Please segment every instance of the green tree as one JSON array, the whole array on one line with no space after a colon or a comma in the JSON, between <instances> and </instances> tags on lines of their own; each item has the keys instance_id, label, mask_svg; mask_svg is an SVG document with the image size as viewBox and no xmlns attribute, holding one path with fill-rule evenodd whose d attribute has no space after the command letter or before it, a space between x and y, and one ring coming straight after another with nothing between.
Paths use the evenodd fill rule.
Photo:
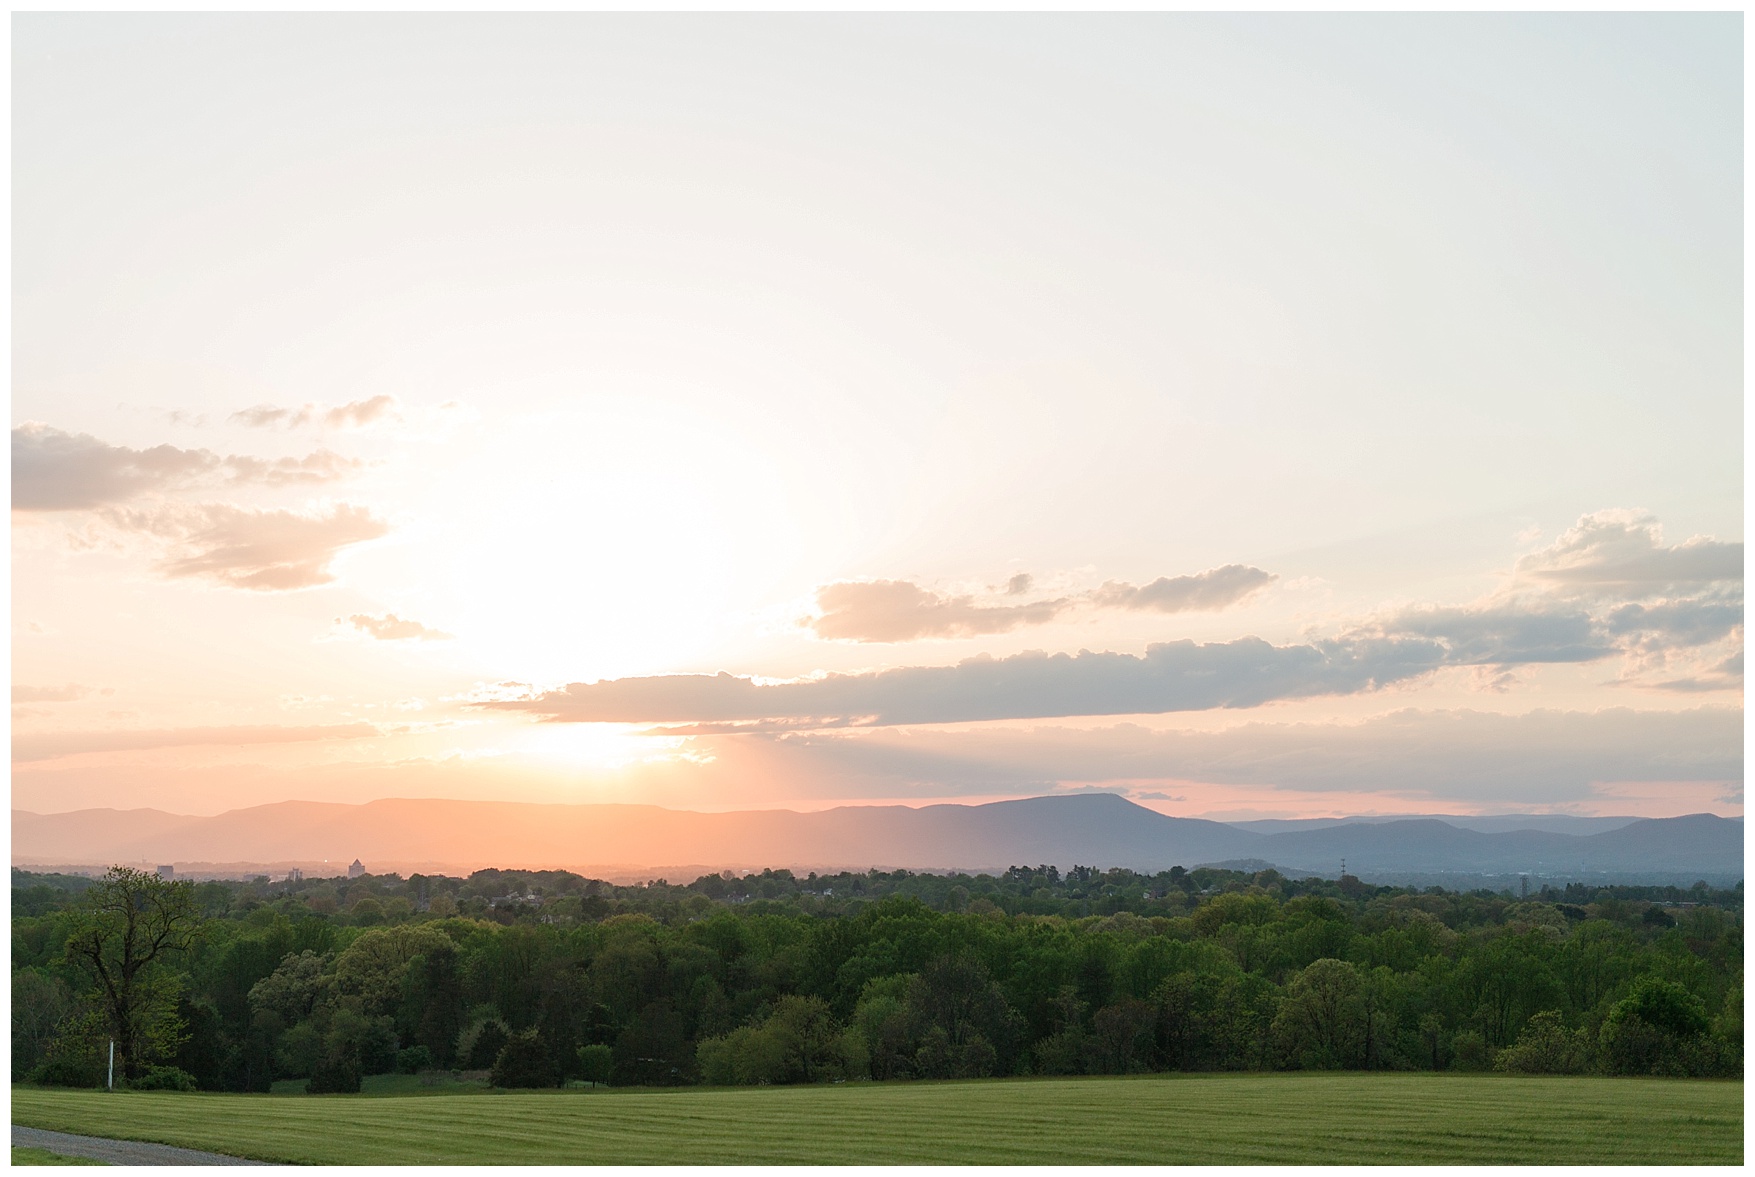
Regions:
<instances>
[{"instance_id":1,"label":"green tree","mask_svg":"<svg viewBox=\"0 0 1755 1177\"><path fill-rule=\"evenodd\" d=\"M681 1019L668 1003L660 1001L647 1005L618 1036L614 1048L615 1067L614 1080L618 1085L668 1086L684 1084L693 1081L695 1067L695 1044L687 1039Z\"/></svg>"},{"instance_id":2,"label":"green tree","mask_svg":"<svg viewBox=\"0 0 1755 1177\"><path fill-rule=\"evenodd\" d=\"M790 995L781 998L764 1028L776 1041L785 1081L809 1083L821 1080L839 1061L839 1028L832 1018L828 1004L819 997Z\"/></svg>"},{"instance_id":3,"label":"green tree","mask_svg":"<svg viewBox=\"0 0 1755 1177\"><path fill-rule=\"evenodd\" d=\"M153 1060L175 1050L183 1028L176 1008L182 980L168 965L194 945L202 923L190 882L164 880L154 874L119 866L110 868L70 912L70 931L64 947L64 960L89 975L95 982L89 996L96 1014L93 1028L114 1038L118 1060L126 1078L139 1078Z\"/></svg>"},{"instance_id":4,"label":"green tree","mask_svg":"<svg viewBox=\"0 0 1755 1177\"><path fill-rule=\"evenodd\" d=\"M12 972L12 1079L17 1082L42 1061L55 1035L75 1006L72 993L61 979L44 969L24 968Z\"/></svg>"},{"instance_id":5,"label":"green tree","mask_svg":"<svg viewBox=\"0 0 1755 1177\"><path fill-rule=\"evenodd\" d=\"M1612 1007L1599 1033L1605 1069L1622 1074L1691 1074L1705 1070L1697 1059L1699 1045L1711 1024L1702 1001L1680 984L1649 974L1638 978L1628 995Z\"/></svg>"},{"instance_id":6,"label":"green tree","mask_svg":"<svg viewBox=\"0 0 1755 1177\"><path fill-rule=\"evenodd\" d=\"M1291 979L1273 1027L1289 1060L1311 1069L1357 1068L1363 1064L1366 1042L1366 1020L1365 983L1352 963L1326 957L1313 962Z\"/></svg>"},{"instance_id":7,"label":"green tree","mask_svg":"<svg viewBox=\"0 0 1755 1177\"><path fill-rule=\"evenodd\" d=\"M929 963L909 986L907 1006L919 1040L914 1065L920 1076L936 1078L967 1078L1005 1072L1020 1020L984 964L972 954L956 956L940 956Z\"/></svg>"},{"instance_id":8,"label":"green tree","mask_svg":"<svg viewBox=\"0 0 1755 1177\"><path fill-rule=\"evenodd\" d=\"M490 1075L490 1084L502 1088L550 1088L560 1086L561 1076L534 1030L528 1030L511 1038L502 1049L493 1064Z\"/></svg>"},{"instance_id":9,"label":"green tree","mask_svg":"<svg viewBox=\"0 0 1755 1177\"><path fill-rule=\"evenodd\" d=\"M579 1047L576 1054L580 1077L595 1086L607 1084L610 1080L614 1063L612 1047L604 1044L592 1044Z\"/></svg>"}]
</instances>

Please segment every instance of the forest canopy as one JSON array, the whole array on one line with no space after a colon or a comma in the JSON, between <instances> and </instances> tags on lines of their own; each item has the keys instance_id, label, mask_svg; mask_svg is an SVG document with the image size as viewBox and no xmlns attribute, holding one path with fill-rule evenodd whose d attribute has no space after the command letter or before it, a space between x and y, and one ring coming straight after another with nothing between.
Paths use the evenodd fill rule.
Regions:
<instances>
[{"instance_id":1,"label":"forest canopy","mask_svg":"<svg viewBox=\"0 0 1755 1177\"><path fill-rule=\"evenodd\" d=\"M13 1080L91 1087L103 1083L106 1040L129 1034L118 1080L135 1086L264 1092L275 1080L302 1079L310 1092L359 1090L362 1077L396 1070L474 1072L500 1086L746 1084L1061 1074L1298 1069L1439 1069L1718 1076L1742 1075L1742 890L1572 886L1523 894L1409 889L1203 868L1159 873L1018 866L996 877L875 871L800 878L783 869L622 887L564 872L479 871L465 879L436 876L173 882L119 869L99 880L13 871ZM132 975L133 1001L117 1001L101 967L135 909L161 913L161 946Z\"/></svg>"}]
</instances>

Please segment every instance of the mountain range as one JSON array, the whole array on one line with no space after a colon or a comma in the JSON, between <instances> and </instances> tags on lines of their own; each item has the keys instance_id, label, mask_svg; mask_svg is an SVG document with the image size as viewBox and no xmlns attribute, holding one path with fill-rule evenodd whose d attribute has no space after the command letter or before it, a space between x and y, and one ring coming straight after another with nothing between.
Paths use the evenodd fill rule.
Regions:
<instances>
[{"instance_id":1,"label":"mountain range","mask_svg":"<svg viewBox=\"0 0 1755 1177\"><path fill-rule=\"evenodd\" d=\"M154 810L86 810L47 815L13 810L13 863L25 867L99 868L114 863L169 863L196 873L300 868L309 873L338 874L356 857L377 873L459 873L482 868L563 868L604 877L695 877L687 872L784 867L800 870L885 869L999 871L1011 865L1126 867L1144 871L1248 860L1272 864L1286 874L1336 877L1342 867L1361 877L1530 874L1539 878L1647 881L1652 875L1730 883L1743 874L1743 821L1704 814L1662 819L1567 818L1563 815L1229 823L1163 815L1113 794L1092 793L971 805L851 806L809 813L780 810L706 813L633 805L560 805L483 801L388 799L359 804L284 802L205 816L181 816Z\"/></svg>"}]
</instances>

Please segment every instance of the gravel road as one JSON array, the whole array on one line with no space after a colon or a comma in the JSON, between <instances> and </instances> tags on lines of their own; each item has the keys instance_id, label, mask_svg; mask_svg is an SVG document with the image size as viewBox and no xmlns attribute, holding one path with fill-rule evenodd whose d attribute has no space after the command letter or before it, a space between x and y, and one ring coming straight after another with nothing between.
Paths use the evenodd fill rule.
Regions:
<instances>
[{"instance_id":1,"label":"gravel road","mask_svg":"<svg viewBox=\"0 0 1755 1177\"><path fill-rule=\"evenodd\" d=\"M118 1165L152 1166L161 1165L261 1165L270 1163L225 1155L150 1143L76 1135L12 1125L11 1143L15 1146L35 1147L63 1155L92 1159Z\"/></svg>"}]
</instances>

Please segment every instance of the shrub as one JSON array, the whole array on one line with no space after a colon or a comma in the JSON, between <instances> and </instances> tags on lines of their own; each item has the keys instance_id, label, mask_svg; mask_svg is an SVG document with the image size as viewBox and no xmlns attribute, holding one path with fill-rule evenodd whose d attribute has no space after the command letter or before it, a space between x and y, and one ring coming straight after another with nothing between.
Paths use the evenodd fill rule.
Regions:
<instances>
[{"instance_id":1,"label":"shrub","mask_svg":"<svg viewBox=\"0 0 1755 1177\"><path fill-rule=\"evenodd\" d=\"M72 1052L54 1052L28 1074L29 1081L40 1085L83 1088L102 1087L105 1081L105 1067L94 1057Z\"/></svg>"},{"instance_id":2,"label":"shrub","mask_svg":"<svg viewBox=\"0 0 1755 1177\"><path fill-rule=\"evenodd\" d=\"M1035 1048L1035 1064L1037 1072L1044 1075L1079 1075L1085 1073L1088 1048L1087 1036L1076 1024L1069 1026L1037 1042Z\"/></svg>"},{"instance_id":3,"label":"shrub","mask_svg":"<svg viewBox=\"0 0 1755 1177\"><path fill-rule=\"evenodd\" d=\"M581 1078L595 1085L608 1084L613 1068L613 1051L610 1046L601 1044L581 1046L576 1054Z\"/></svg>"},{"instance_id":4,"label":"shrub","mask_svg":"<svg viewBox=\"0 0 1755 1177\"><path fill-rule=\"evenodd\" d=\"M1538 1074L1578 1074L1588 1069L1589 1055L1587 1039L1582 1031L1567 1031L1558 1011L1550 1010L1532 1016L1516 1044L1500 1052L1494 1061L1494 1070Z\"/></svg>"},{"instance_id":5,"label":"shrub","mask_svg":"<svg viewBox=\"0 0 1755 1177\"><path fill-rule=\"evenodd\" d=\"M1488 1050L1484 1037L1478 1031L1466 1030L1457 1033L1452 1040L1452 1068L1459 1071L1479 1071L1487 1069L1489 1060Z\"/></svg>"},{"instance_id":6,"label":"shrub","mask_svg":"<svg viewBox=\"0 0 1755 1177\"><path fill-rule=\"evenodd\" d=\"M106 1081L106 1059L101 1042L72 1027L50 1040L46 1056L29 1074L29 1081L48 1086L93 1088L104 1086Z\"/></svg>"},{"instance_id":7,"label":"shrub","mask_svg":"<svg viewBox=\"0 0 1755 1177\"><path fill-rule=\"evenodd\" d=\"M459 1033L455 1055L458 1066L464 1069L480 1070L489 1068L511 1037L509 1029L504 1021L495 1015L489 1014L476 1018Z\"/></svg>"},{"instance_id":8,"label":"shrub","mask_svg":"<svg viewBox=\"0 0 1755 1177\"><path fill-rule=\"evenodd\" d=\"M198 1083L194 1076L176 1066L151 1066L145 1074L131 1081L128 1085L134 1090L194 1091L198 1089Z\"/></svg>"},{"instance_id":9,"label":"shrub","mask_svg":"<svg viewBox=\"0 0 1755 1177\"><path fill-rule=\"evenodd\" d=\"M746 1085L820 1082L865 1074L868 1063L865 1041L857 1029L844 1030L833 1020L828 1004L818 997L781 996L772 1013L760 1025L740 1027L723 1036L704 1039L696 1046L696 1060L705 1082L718 1085Z\"/></svg>"},{"instance_id":10,"label":"shrub","mask_svg":"<svg viewBox=\"0 0 1755 1177\"><path fill-rule=\"evenodd\" d=\"M785 1066L780 1043L762 1027L744 1026L722 1036L702 1040L697 1046L696 1057L704 1082L713 1085L763 1085L782 1081Z\"/></svg>"},{"instance_id":11,"label":"shrub","mask_svg":"<svg viewBox=\"0 0 1755 1177\"><path fill-rule=\"evenodd\" d=\"M433 1066L433 1061L430 1050L425 1045L416 1045L399 1050L396 1054L396 1071L405 1074L414 1074Z\"/></svg>"},{"instance_id":12,"label":"shrub","mask_svg":"<svg viewBox=\"0 0 1755 1177\"><path fill-rule=\"evenodd\" d=\"M324 1059L315 1066L306 1087L306 1094L352 1094L361 1091L361 1079L358 1065L352 1057L344 1055Z\"/></svg>"},{"instance_id":13,"label":"shrub","mask_svg":"<svg viewBox=\"0 0 1755 1177\"><path fill-rule=\"evenodd\" d=\"M489 1081L494 1087L511 1088L543 1088L560 1086L561 1076L535 1032L531 1030L512 1037L502 1049L493 1064Z\"/></svg>"}]
</instances>

